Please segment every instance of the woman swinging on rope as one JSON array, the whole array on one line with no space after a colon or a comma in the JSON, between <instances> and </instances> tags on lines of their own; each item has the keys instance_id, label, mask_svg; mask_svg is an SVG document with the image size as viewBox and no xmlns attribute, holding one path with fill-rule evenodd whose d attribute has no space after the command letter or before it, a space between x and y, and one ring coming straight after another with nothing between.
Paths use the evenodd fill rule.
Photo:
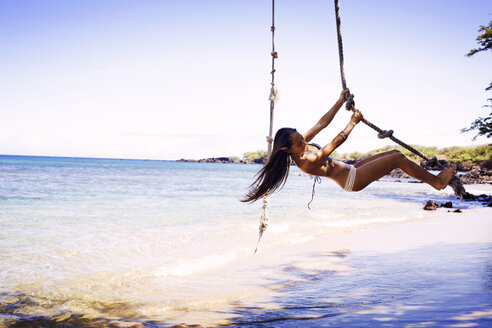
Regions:
<instances>
[{"instance_id":1,"label":"woman swinging on rope","mask_svg":"<svg viewBox=\"0 0 492 328\"><path fill-rule=\"evenodd\" d=\"M438 190L444 189L456 174L456 166L451 166L435 176L407 158L399 150L393 150L368 157L352 165L349 165L337 160L332 159L328 156L347 139L353 129L362 119L360 111L356 110L345 128L330 143L323 147L318 147L308 143L322 130L330 124L350 93L346 88L340 95L339 99L327 113L305 134L301 134L292 128L281 128L275 135L273 148L268 161L258 173L243 202L253 202L281 188L285 184L292 159L302 172L312 175L330 178L347 191L360 191L373 182L384 176L394 169L399 168L412 177L428 184Z\"/></svg>"}]
</instances>

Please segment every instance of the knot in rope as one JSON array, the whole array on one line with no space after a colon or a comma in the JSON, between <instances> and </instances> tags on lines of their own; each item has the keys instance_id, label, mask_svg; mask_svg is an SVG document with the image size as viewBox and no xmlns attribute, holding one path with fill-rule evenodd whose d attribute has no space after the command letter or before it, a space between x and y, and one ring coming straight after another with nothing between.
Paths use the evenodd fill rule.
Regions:
<instances>
[{"instance_id":1,"label":"knot in rope","mask_svg":"<svg viewBox=\"0 0 492 328\"><path fill-rule=\"evenodd\" d=\"M277 59L278 57L278 53L276 52L272 52L271 55L273 58Z\"/></svg>"},{"instance_id":2,"label":"knot in rope","mask_svg":"<svg viewBox=\"0 0 492 328\"><path fill-rule=\"evenodd\" d=\"M278 102L279 98L279 91L275 86L274 84L273 84L270 91L269 101L274 103Z\"/></svg>"},{"instance_id":3,"label":"knot in rope","mask_svg":"<svg viewBox=\"0 0 492 328\"><path fill-rule=\"evenodd\" d=\"M379 139L382 139L387 138L392 136L394 132L393 130L384 130L382 131L377 135Z\"/></svg>"},{"instance_id":4,"label":"knot in rope","mask_svg":"<svg viewBox=\"0 0 492 328\"><path fill-rule=\"evenodd\" d=\"M263 212L261 216L261 222L259 230L261 235L265 230L268 225L268 221L270 218L267 211L268 209L268 205L270 205L270 202L269 202L267 197L263 197L263 206L261 207L263 210Z\"/></svg>"},{"instance_id":5,"label":"knot in rope","mask_svg":"<svg viewBox=\"0 0 492 328\"><path fill-rule=\"evenodd\" d=\"M354 94L350 94L347 98L345 106L346 108L346 110L350 111L354 109L355 107Z\"/></svg>"},{"instance_id":6,"label":"knot in rope","mask_svg":"<svg viewBox=\"0 0 492 328\"><path fill-rule=\"evenodd\" d=\"M256 254L259 244L262 235L266 229L270 218L267 211L269 204L268 195L267 195L262 198L263 202L262 208L263 212L261 217L259 229L259 236L257 244L255 250L255 254Z\"/></svg>"},{"instance_id":7,"label":"knot in rope","mask_svg":"<svg viewBox=\"0 0 492 328\"><path fill-rule=\"evenodd\" d=\"M437 165L438 163L437 157L433 156L435 157L433 157L427 161L426 161L425 165L428 166L433 167Z\"/></svg>"}]
</instances>

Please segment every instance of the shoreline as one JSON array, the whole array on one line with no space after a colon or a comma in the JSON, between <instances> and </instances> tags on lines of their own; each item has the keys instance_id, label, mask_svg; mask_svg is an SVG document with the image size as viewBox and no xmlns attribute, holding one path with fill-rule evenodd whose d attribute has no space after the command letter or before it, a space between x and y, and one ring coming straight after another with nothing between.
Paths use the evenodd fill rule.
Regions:
<instances>
[{"instance_id":1,"label":"shoreline","mask_svg":"<svg viewBox=\"0 0 492 328\"><path fill-rule=\"evenodd\" d=\"M153 327L208 327L227 326L285 328L330 326L341 327L484 327L492 325L492 265L492 210L487 208L473 208L458 214L442 211L433 216L427 216L407 221L384 224L353 231L345 231L291 244L287 247L262 249L255 256L249 251L227 265L226 272L205 271L196 282L218 287L212 291L218 299L210 304L206 301L196 308L178 309L160 318L133 317L121 318L92 318L69 312L52 315L22 315L12 311L13 317L17 317L23 325L98 327L124 326L147 327L148 322ZM5 307L3 327L15 326L15 321L9 321L9 307ZM198 297L197 304L203 303ZM16 310L17 302L11 309Z\"/></svg>"}]
</instances>

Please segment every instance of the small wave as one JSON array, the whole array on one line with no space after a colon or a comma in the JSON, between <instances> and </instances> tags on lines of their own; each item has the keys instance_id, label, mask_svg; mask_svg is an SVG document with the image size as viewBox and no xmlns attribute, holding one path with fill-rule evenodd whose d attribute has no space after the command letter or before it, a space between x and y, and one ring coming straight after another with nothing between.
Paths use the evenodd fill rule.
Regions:
<instances>
[{"instance_id":1,"label":"small wave","mask_svg":"<svg viewBox=\"0 0 492 328\"><path fill-rule=\"evenodd\" d=\"M194 259L182 259L173 265L166 267L162 267L155 270L153 274L156 277L167 277L172 276L176 277L187 276L205 271L206 270L223 266L227 263L238 258L237 252L233 251L229 251L222 254L217 254L207 255L200 258Z\"/></svg>"},{"instance_id":2,"label":"small wave","mask_svg":"<svg viewBox=\"0 0 492 328\"><path fill-rule=\"evenodd\" d=\"M4 196L0 195L0 200L4 200L8 201L9 200L21 200L30 201L34 200L34 201L43 199L43 197L37 196Z\"/></svg>"}]
</instances>

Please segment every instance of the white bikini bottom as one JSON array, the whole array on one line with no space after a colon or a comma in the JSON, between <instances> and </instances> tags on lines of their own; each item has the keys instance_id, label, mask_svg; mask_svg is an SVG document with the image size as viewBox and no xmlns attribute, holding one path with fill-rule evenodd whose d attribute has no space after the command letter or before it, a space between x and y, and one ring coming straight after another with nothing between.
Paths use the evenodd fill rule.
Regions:
<instances>
[{"instance_id":1,"label":"white bikini bottom","mask_svg":"<svg viewBox=\"0 0 492 328\"><path fill-rule=\"evenodd\" d=\"M349 165L350 169L347 180L345 185L344 190L348 191L352 191L355 182L356 176L356 169L353 165Z\"/></svg>"}]
</instances>

